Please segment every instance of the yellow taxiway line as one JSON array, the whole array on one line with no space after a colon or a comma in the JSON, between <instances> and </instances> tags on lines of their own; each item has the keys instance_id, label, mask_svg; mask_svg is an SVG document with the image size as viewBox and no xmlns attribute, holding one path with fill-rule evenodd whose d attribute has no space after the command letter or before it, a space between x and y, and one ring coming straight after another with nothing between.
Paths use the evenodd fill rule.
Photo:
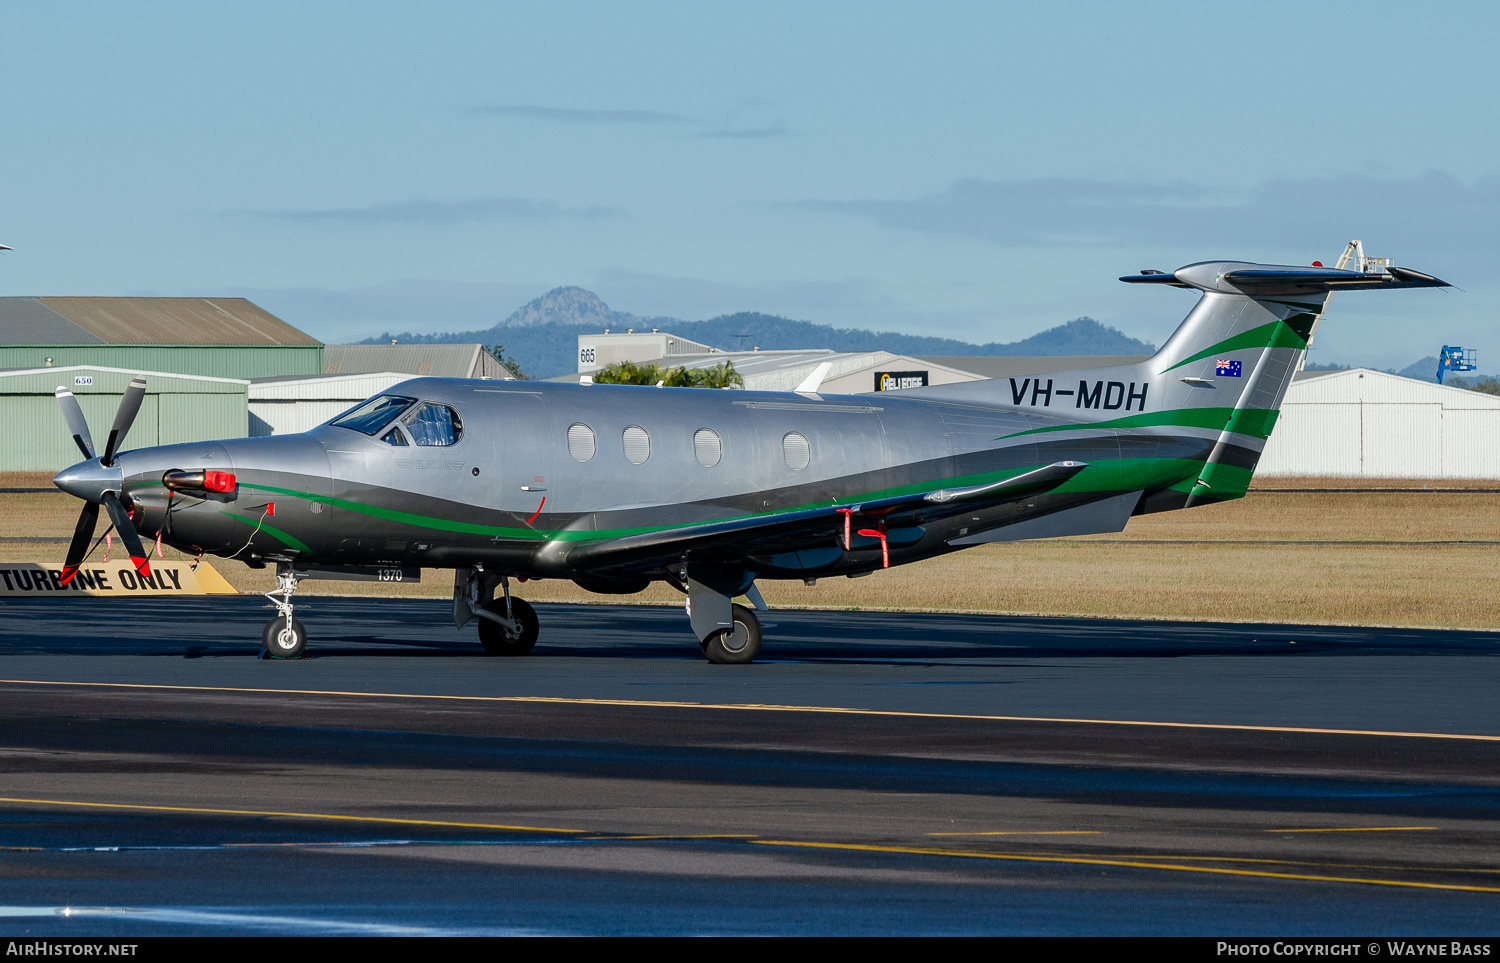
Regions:
<instances>
[{"instance_id":1,"label":"yellow taxiway line","mask_svg":"<svg viewBox=\"0 0 1500 963\"><path fill-rule=\"evenodd\" d=\"M1500 735L1448 733L1160 721L925 712L844 707L745 703L723 703L532 696L487 696L241 687L0 679L0 685L64 686L171 691L224 692L257 695L298 695L410 700L435 700L489 703L517 703L648 708L808 713L902 718L1120 726L1331 735L1346 735L1493 742L1500 742Z\"/></svg>"},{"instance_id":2,"label":"yellow taxiway line","mask_svg":"<svg viewBox=\"0 0 1500 963\"><path fill-rule=\"evenodd\" d=\"M698 840L740 840L747 844L784 848L801 848L834 851L881 853L1016 862L1102 866L1246 877L1489 893L1500 893L1500 887L1299 873L1188 865L1161 861L1153 857L1115 858L1051 854L998 853L981 851L870 844L763 839L738 835L664 836L629 836L599 835L586 830L464 822L285 811L271 811L2 797L0 803L171 813L295 818L373 824L518 831L565 834L580 841L604 841L657 839ZM1427 872L1445 872L1439 868Z\"/></svg>"},{"instance_id":3,"label":"yellow taxiway line","mask_svg":"<svg viewBox=\"0 0 1500 963\"><path fill-rule=\"evenodd\" d=\"M923 855L1022 862L1107 866L1245 877L1252 877L1349 884L1360 884L1425 889L1493 893L1500 893L1500 887L1355 877L1345 877L1186 865L1167 862L1080 856L1005 854L987 852L864 844L754 839L749 842L757 845L913 855Z\"/></svg>"},{"instance_id":4,"label":"yellow taxiway line","mask_svg":"<svg viewBox=\"0 0 1500 963\"><path fill-rule=\"evenodd\" d=\"M1102 835L1104 831L984 831L982 832L933 832L925 834L929 837L945 837L1038 836L1087 835Z\"/></svg>"},{"instance_id":5,"label":"yellow taxiway line","mask_svg":"<svg viewBox=\"0 0 1500 963\"><path fill-rule=\"evenodd\" d=\"M1440 827L1430 826L1394 826L1390 827L1345 827L1268 829L1263 832L1280 834L1297 833L1361 832L1380 832L1423 831L1436 830Z\"/></svg>"},{"instance_id":6,"label":"yellow taxiway line","mask_svg":"<svg viewBox=\"0 0 1500 963\"><path fill-rule=\"evenodd\" d=\"M0 797L0 803L176 813L294 818L396 825L549 833L584 834L587 830L529 826L348 815L285 811L267 811L214 808L95 802L45 799Z\"/></svg>"}]
</instances>

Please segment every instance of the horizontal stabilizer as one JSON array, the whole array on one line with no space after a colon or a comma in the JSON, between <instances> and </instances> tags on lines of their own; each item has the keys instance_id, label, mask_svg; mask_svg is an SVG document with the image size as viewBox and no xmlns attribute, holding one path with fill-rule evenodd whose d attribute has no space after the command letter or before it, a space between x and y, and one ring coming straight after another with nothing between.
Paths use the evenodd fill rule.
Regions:
<instances>
[{"instance_id":1,"label":"horizontal stabilizer","mask_svg":"<svg viewBox=\"0 0 1500 963\"><path fill-rule=\"evenodd\" d=\"M1121 282L1137 284L1158 284L1223 293L1240 293L1252 296L1318 294L1342 290L1360 290L1450 287L1449 282L1409 268L1391 267L1379 272L1352 271L1314 266L1266 265L1236 261L1209 261L1187 265L1170 274L1154 271L1120 277Z\"/></svg>"},{"instance_id":2,"label":"horizontal stabilizer","mask_svg":"<svg viewBox=\"0 0 1500 963\"><path fill-rule=\"evenodd\" d=\"M1224 279L1242 290L1270 287L1281 289L1289 286L1312 291L1325 291L1394 288L1444 287L1452 285L1435 277L1405 268L1393 267L1384 273L1367 273L1337 270L1312 270L1253 269L1232 271L1225 274Z\"/></svg>"}]
</instances>

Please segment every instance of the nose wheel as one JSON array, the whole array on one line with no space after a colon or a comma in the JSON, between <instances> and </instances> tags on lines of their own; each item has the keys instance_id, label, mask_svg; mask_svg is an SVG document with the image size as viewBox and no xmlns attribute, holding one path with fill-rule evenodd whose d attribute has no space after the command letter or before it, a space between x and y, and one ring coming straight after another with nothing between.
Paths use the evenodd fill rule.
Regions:
<instances>
[{"instance_id":1,"label":"nose wheel","mask_svg":"<svg viewBox=\"0 0 1500 963\"><path fill-rule=\"evenodd\" d=\"M278 615L267 622L263 630L262 641L267 657L275 659L290 659L299 658L304 652L307 640L306 632L302 623L297 618Z\"/></svg>"},{"instance_id":2,"label":"nose wheel","mask_svg":"<svg viewBox=\"0 0 1500 963\"><path fill-rule=\"evenodd\" d=\"M281 660L301 658L307 644L307 635L303 624L294 617L292 600L298 581L289 564L279 563L277 570L277 588L266 594L279 613L266 623L262 633L262 642L266 657Z\"/></svg>"}]
</instances>

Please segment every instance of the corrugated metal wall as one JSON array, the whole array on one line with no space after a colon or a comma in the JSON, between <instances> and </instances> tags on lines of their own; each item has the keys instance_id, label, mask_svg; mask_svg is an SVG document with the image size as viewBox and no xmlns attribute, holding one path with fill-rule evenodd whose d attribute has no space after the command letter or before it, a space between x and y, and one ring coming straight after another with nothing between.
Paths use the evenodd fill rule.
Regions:
<instances>
[{"instance_id":1,"label":"corrugated metal wall","mask_svg":"<svg viewBox=\"0 0 1500 963\"><path fill-rule=\"evenodd\" d=\"M300 400L296 401L258 401L251 404L249 426L251 436L279 435L298 433L312 429L354 406L358 401L324 401Z\"/></svg>"},{"instance_id":2,"label":"corrugated metal wall","mask_svg":"<svg viewBox=\"0 0 1500 963\"><path fill-rule=\"evenodd\" d=\"M1382 373L1356 370L1296 381L1286 395L1280 416L1256 471L1260 475L1389 478L1500 478L1500 398Z\"/></svg>"},{"instance_id":3,"label":"corrugated metal wall","mask_svg":"<svg viewBox=\"0 0 1500 963\"><path fill-rule=\"evenodd\" d=\"M54 366L87 364L147 371L242 379L283 375L321 375L323 371L323 349L321 345L301 346L238 346L83 345L32 346L0 345L0 368L35 368L45 366L47 357L52 357Z\"/></svg>"},{"instance_id":4,"label":"corrugated metal wall","mask_svg":"<svg viewBox=\"0 0 1500 963\"><path fill-rule=\"evenodd\" d=\"M367 374L256 383L250 386L249 413L249 431L252 436L298 433L316 427L367 398L385 391L397 384L411 379L412 375L398 371Z\"/></svg>"},{"instance_id":5,"label":"corrugated metal wall","mask_svg":"<svg viewBox=\"0 0 1500 963\"><path fill-rule=\"evenodd\" d=\"M76 369L0 375L0 417L9 428L7 444L0 446L0 471L57 471L83 459L64 424L53 390L61 384L76 394L97 445L103 445L122 394L133 373ZM247 432L247 384L242 381L214 381L156 376L147 378L147 395L124 444L125 450L165 444L245 436ZM80 376L92 378L93 384L75 384Z\"/></svg>"}]
</instances>

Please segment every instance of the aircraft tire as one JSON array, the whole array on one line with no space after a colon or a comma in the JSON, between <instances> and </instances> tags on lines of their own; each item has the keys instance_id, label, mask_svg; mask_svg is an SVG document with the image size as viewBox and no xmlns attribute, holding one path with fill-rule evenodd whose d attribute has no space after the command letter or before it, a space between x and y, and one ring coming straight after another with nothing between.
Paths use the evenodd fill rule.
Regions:
<instances>
[{"instance_id":1,"label":"aircraft tire","mask_svg":"<svg viewBox=\"0 0 1500 963\"><path fill-rule=\"evenodd\" d=\"M288 618L278 615L267 622L263 630L262 637L263 646L268 658L283 660L300 658L303 654L307 643L307 636L304 625L296 617Z\"/></svg>"},{"instance_id":2,"label":"aircraft tire","mask_svg":"<svg viewBox=\"0 0 1500 963\"><path fill-rule=\"evenodd\" d=\"M519 638L513 637L501 626L487 619L477 619L480 643L488 654L499 656L520 656L528 654L534 646L539 636L539 621L533 607L524 600L513 596L511 600L513 618L521 625L521 634ZM505 600L501 598L489 603L486 608L502 616L505 612Z\"/></svg>"},{"instance_id":3,"label":"aircraft tire","mask_svg":"<svg viewBox=\"0 0 1500 963\"><path fill-rule=\"evenodd\" d=\"M758 654L762 640L762 632L758 619L752 610L736 603L732 607L735 626L731 629L723 629L709 636L700 646L711 664L747 664L752 662Z\"/></svg>"}]
</instances>

